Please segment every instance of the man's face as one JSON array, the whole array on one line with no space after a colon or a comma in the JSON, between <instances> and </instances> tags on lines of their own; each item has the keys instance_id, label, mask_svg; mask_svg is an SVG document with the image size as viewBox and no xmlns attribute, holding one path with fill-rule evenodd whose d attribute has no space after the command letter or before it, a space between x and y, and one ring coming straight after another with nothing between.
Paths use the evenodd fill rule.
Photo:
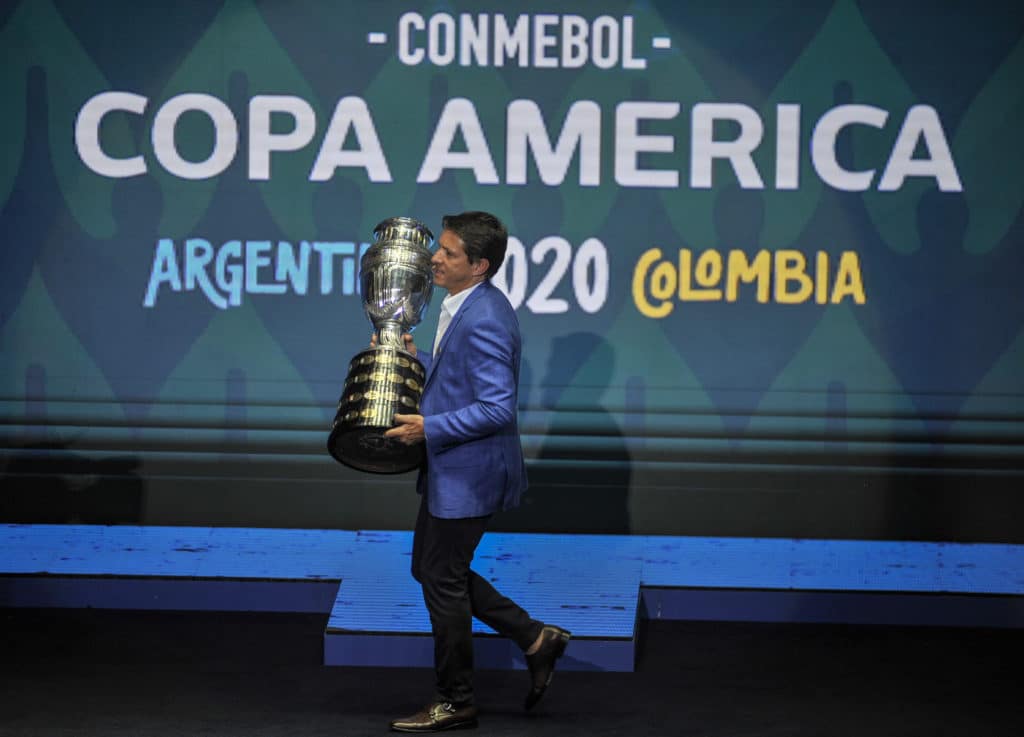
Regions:
<instances>
[{"instance_id":1,"label":"man's face","mask_svg":"<svg viewBox=\"0 0 1024 737\"><path fill-rule=\"evenodd\" d=\"M488 267L487 259L481 259L475 263L470 263L465 251L462 239L450 230L444 230L438 239L438 247L431 260L435 285L446 289L449 294L455 294L481 281Z\"/></svg>"}]
</instances>

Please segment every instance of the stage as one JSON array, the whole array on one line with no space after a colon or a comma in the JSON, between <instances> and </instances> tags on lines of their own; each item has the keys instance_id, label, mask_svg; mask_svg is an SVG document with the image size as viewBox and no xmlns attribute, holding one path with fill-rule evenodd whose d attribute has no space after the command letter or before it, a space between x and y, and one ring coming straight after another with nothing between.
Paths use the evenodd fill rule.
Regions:
<instances>
[{"instance_id":1,"label":"stage","mask_svg":"<svg viewBox=\"0 0 1024 737\"><path fill-rule=\"evenodd\" d=\"M643 620L664 620L911 625L1021 628L1024 624L1024 545L694 537L488 533L477 551L474 568L542 621L557 623L575 633L560 669L633 671L638 654L638 630ZM408 572L412 541L411 532L87 525L7 525L0 529L0 607L306 613L328 614L322 642L324 665L426 667L432 663L430 626L418 587ZM524 668L519 650L476 621L477 666L484 668Z\"/></svg>"}]
</instances>

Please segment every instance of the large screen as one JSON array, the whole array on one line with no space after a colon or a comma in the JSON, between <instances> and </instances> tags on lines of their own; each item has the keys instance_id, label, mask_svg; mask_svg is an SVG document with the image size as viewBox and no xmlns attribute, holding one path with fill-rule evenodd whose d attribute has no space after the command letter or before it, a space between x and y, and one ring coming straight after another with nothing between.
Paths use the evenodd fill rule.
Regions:
<instances>
[{"instance_id":1,"label":"large screen","mask_svg":"<svg viewBox=\"0 0 1024 737\"><path fill-rule=\"evenodd\" d=\"M415 3L276 0L203 3L27 0L0 9L0 238L0 408L5 519L75 521L403 528L412 524L412 478L355 473L329 458L325 444L350 357L367 346L372 331L359 294L360 261L378 221L413 216L438 233L444 214L487 209L507 222L512 238L496 283L517 309L525 346L519 409L532 486L522 508L498 521L509 530L1007 539L1021 535L1024 430L1024 136L1024 11L1010 3L720 2ZM438 291L415 337L430 345L443 292Z\"/></svg>"}]
</instances>

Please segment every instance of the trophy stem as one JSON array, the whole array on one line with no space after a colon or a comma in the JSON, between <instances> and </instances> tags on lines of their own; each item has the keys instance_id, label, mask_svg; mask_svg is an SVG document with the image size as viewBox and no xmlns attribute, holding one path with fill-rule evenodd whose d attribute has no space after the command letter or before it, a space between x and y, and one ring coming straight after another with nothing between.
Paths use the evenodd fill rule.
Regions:
<instances>
[{"instance_id":1,"label":"trophy stem","mask_svg":"<svg viewBox=\"0 0 1024 737\"><path fill-rule=\"evenodd\" d=\"M398 321L385 321L379 326L378 333L378 345L384 347L392 347L405 351L405 345L402 337L403 331L402 326Z\"/></svg>"}]
</instances>

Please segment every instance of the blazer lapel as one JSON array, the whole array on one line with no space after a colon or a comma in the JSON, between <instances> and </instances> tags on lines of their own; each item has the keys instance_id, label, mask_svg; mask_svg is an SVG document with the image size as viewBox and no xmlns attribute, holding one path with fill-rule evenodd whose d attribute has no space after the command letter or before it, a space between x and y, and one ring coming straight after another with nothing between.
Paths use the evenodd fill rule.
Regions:
<instances>
[{"instance_id":1,"label":"blazer lapel","mask_svg":"<svg viewBox=\"0 0 1024 737\"><path fill-rule=\"evenodd\" d=\"M486 290L491 288L489 281L484 281L465 299L450 322L439 344L437 353L433 358L424 383L424 390L430 382L438 364L443 358L453 335L457 332L464 316L476 301L481 298Z\"/></svg>"}]
</instances>

